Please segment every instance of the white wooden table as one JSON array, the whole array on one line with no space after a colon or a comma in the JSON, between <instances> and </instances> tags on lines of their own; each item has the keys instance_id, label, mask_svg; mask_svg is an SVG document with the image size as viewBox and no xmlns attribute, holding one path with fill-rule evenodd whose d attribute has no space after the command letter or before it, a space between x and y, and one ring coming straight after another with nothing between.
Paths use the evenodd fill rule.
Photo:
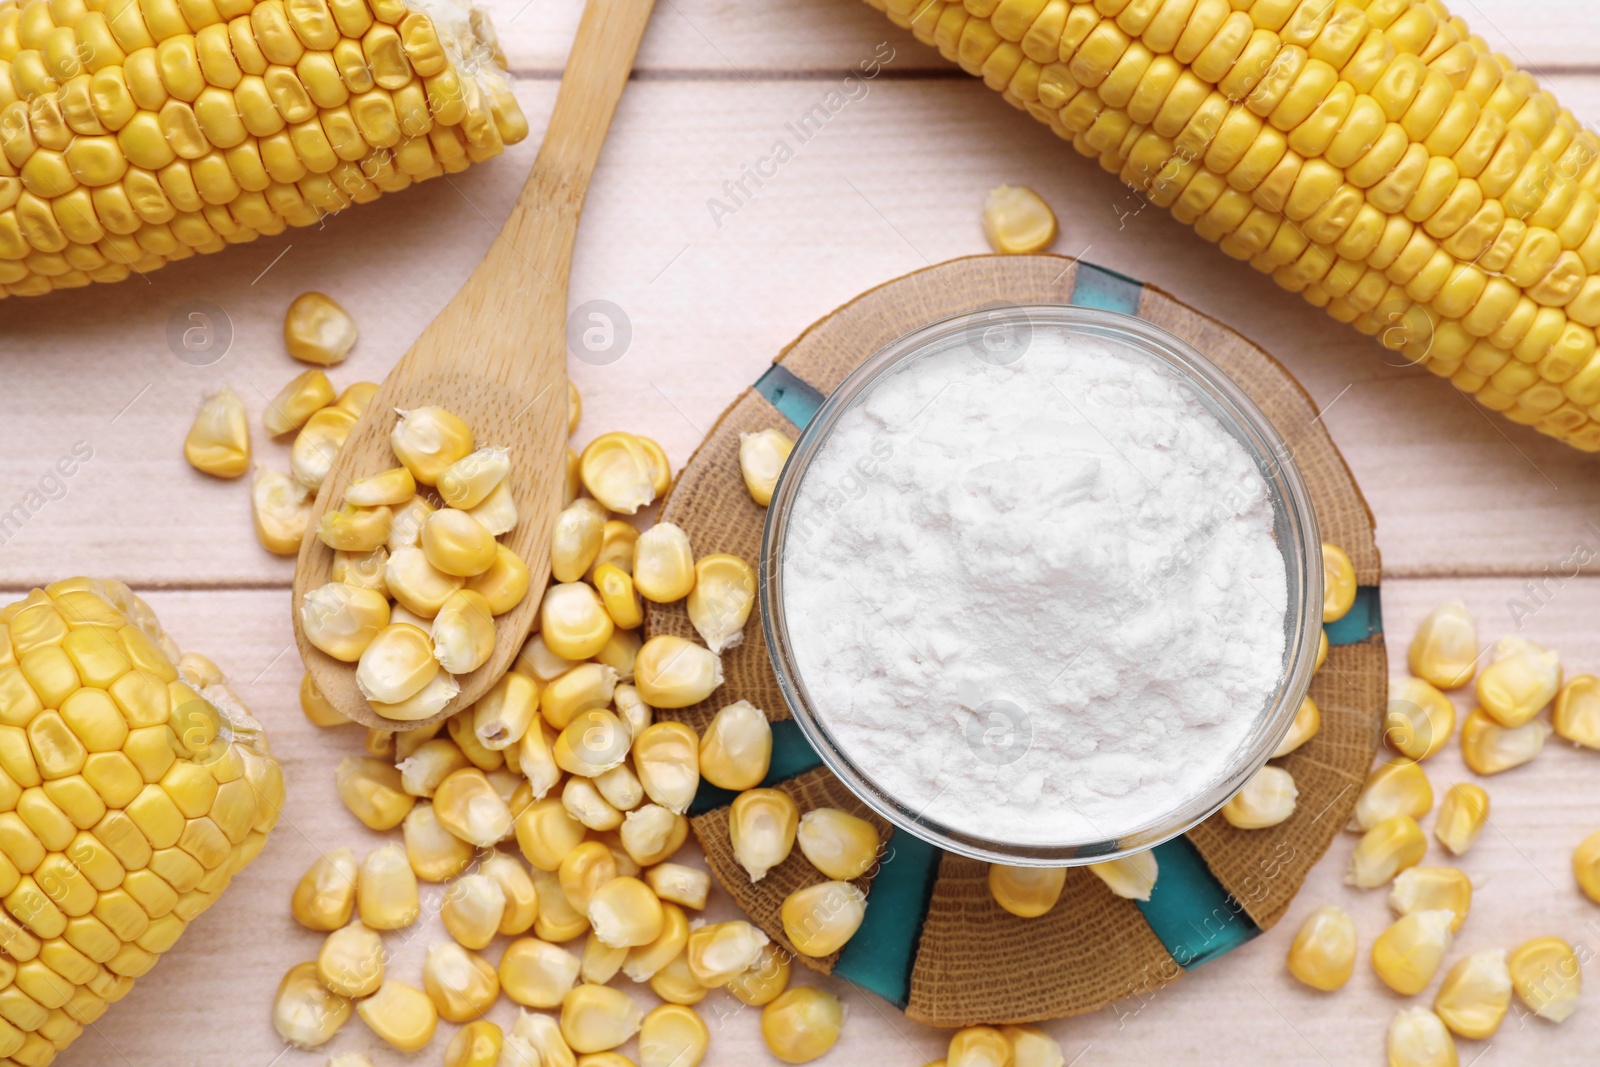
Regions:
<instances>
[{"instance_id":1,"label":"white wooden table","mask_svg":"<svg viewBox=\"0 0 1600 1067\"><path fill-rule=\"evenodd\" d=\"M586 401L578 441L621 427L653 435L679 466L720 411L800 329L861 290L932 262L985 250L977 215L986 190L1005 181L1031 184L1057 208L1063 229L1057 248L1155 283L1246 333L1281 358L1319 402L1376 515L1385 564L1384 615L1397 670L1416 621L1436 603L1460 596L1475 610L1486 641L1516 629L1513 597L1575 555L1600 556L1600 464L1478 410L1448 386L1382 352L1151 210L1133 214L1120 184L855 0L660 0L585 210L571 298L613 300L632 320L632 347L616 364L569 368ZM28 521L0 529L0 583L8 595L72 573L115 575L145 592L181 644L216 657L269 729L291 786L284 819L263 854L165 960L58 1061L71 1067L152 1067L177 1061L243 1067L323 1064L329 1052L368 1050L378 1064L438 1063L451 1027L415 1058L388 1051L357 1021L316 1054L286 1051L269 1026L268 1003L285 969L313 956L320 940L288 917L288 888L320 850L372 839L336 801L331 770L362 743L358 730L316 731L299 715L288 606L291 564L264 554L251 536L246 485L195 474L181 459L181 440L201 394L230 382L253 411L297 370L278 340L283 308L307 288L329 291L357 316L363 339L334 380L378 379L456 289L486 248L530 166L578 15L577 0L490 0L534 134L502 159L332 218L320 230L292 232L115 285L0 305L0 512L25 501ZM1365 948L1388 920L1384 895L1341 885L1353 836L1334 844L1281 926L1160 993L1048 1027L1081 1067L1183 1064L1381 1065L1387 1020L1403 1004L1362 967L1339 995L1317 995L1288 979L1282 957L1298 923L1313 906L1338 902L1355 916ZM1479 883L1473 911L1450 956L1558 933L1588 958L1600 947L1600 911L1577 892L1568 866L1572 847L1600 823L1600 756L1552 743L1535 764L1491 780L1493 824L1463 864ZM1600 117L1599 30L1591 0L1462 0L1460 10L1491 43L1542 74L1580 118ZM829 983L850 1005L845 1037L824 1063L913 1067L944 1055L944 1037L843 983ZM1462 1064L1589 1064L1600 1041L1600 989L1561 1027L1514 1014L1491 1043L1462 1043ZM1560 649L1573 672L1600 667L1600 564L1555 582L1520 632ZM234 335L226 358L202 368L175 359L165 338L169 318L197 300L223 308ZM702 1005L713 1030L711 1065L768 1063L753 1014L720 992ZM397 939L393 973L416 983L431 928ZM728 192L782 140L794 156L735 203ZM839 89L849 99L803 144L788 125ZM1437 792L1467 775L1453 747L1429 763ZM62 485L48 471L76 446L93 455ZM875 55L884 63L876 79L844 81ZM257 440L259 457L283 467L286 449Z\"/></svg>"}]
</instances>

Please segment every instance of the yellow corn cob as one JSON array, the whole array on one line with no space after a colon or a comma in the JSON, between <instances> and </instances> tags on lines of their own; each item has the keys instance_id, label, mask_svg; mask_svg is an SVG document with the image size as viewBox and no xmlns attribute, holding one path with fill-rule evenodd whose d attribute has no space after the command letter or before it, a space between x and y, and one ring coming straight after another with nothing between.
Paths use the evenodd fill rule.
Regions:
<instances>
[{"instance_id":1,"label":"yellow corn cob","mask_svg":"<svg viewBox=\"0 0 1600 1067\"><path fill-rule=\"evenodd\" d=\"M1495 55L1437 0L867 0L1063 137L1232 256L1248 261L1287 288L1475 396L1479 403L1587 451L1600 451L1600 364L1594 327L1600 326L1600 141L1506 57Z\"/></svg>"},{"instance_id":2,"label":"yellow corn cob","mask_svg":"<svg viewBox=\"0 0 1600 1067\"><path fill-rule=\"evenodd\" d=\"M0 295L32 295L145 273L168 262L316 222L325 215L495 155L528 129L504 76L492 27L476 12L402 0L0 0Z\"/></svg>"},{"instance_id":3,"label":"yellow corn cob","mask_svg":"<svg viewBox=\"0 0 1600 1067\"><path fill-rule=\"evenodd\" d=\"M7 1006L0 1021L0 1063L45 1064L143 975L263 846L283 804L283 778L259 725L220 681L179 671L177 646L162 631L151 609L119 582L75 578L38 589L0 610L0 851L0 939L0 998Z\"/></svg>"}]
</instances>

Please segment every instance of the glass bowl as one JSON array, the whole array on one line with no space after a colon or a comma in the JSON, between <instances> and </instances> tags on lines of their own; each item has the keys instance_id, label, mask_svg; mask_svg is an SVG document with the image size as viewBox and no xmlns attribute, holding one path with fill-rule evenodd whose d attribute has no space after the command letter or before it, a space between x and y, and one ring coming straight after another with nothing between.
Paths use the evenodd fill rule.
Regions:
<instances>
[{"instance_id":1,"label":"glass bowl","mask_svg":"<svg viewBox=\"0 0 1600 1067\"><path fill-rule=\"evenodd\" d=\"M1322 585L1320 537L1310 498L1289 446L1240 387L1189 343L1141 319L1118 313L1074 306L1030 305L991 309L941 320L899 338L868 358L835 389L805 428L777 483L765 522L758 587L762 621L775 674L792 716L829 769L869 806L895 826L951 852L991 862L1030 866L1076 866L1142 851L1178 835L1216 812L1270 757L1288 731L1311 683L1321 629ZM1008 362L1020 356L1036 333L1050 330L1087 333L1127 346L1155 360L1177 375L1251 458L1265 483L1273 514L1273 534L1285 560L1287 597L1281 682L1220 777L1182 803L1109 839L1024 843L992 839L940 822L889 793L840 745L816 707L796 661L784 599L785 550L802 484L841 415L863 400L876 383L917 361L962 346L989 362Z\"/></svg>"}]
</instances>

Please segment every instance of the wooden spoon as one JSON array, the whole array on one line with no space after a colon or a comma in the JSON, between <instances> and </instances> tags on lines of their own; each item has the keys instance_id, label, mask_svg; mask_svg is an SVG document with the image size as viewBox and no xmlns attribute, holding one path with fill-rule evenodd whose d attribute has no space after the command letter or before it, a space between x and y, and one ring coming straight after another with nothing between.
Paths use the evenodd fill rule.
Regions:
<instances>
[{"instance_id":1,"label":"wooden spoon","mask_svg":"<svg viewBox=\"0 0 1600 1067\"><path fill-rule=\"evenodd\" d=\"M362 725L406 730L436 722L475 702L504 674L530 631L549 573L549 535L561 503L567 435L566 336L569 270L582 203L615 108L626 82L654 0L587 0L546 134L528 181L485 258L457 294L393 368L349 436L313 504L293 586L292 616L299 651L317 687L337 710ZM440 406L464 419L480 446L508 446L512 461L510 486L519 511L518 525L501 541L527 562L530 590L519 606L496 618L495 649L485 665L459 678L460 693L440 714L424 720L401 722L376 714L355 685L355 664L340 662L308 643L299 611L306 593L330 582L333 553L314 534L326 509L339 507L350 482L399 465L389 444L398 409Z\"/></svg>"}]
</instances>

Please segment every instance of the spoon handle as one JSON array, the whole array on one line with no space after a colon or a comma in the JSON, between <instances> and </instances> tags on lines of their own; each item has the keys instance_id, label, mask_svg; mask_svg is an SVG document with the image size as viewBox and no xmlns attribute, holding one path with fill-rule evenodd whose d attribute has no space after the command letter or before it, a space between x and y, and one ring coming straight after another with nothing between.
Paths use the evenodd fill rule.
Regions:
<instances>
[{"instance_id":1,"label":"spoon handle","mask_svg":"<svg viewBox=\"0 0 1600 1067\"><path fill-rule=\"evenodd\" d=\"M588 0L564 71L552 116L530 175L511 212L483 260L431 329L457 331L483 339L468 358L471 372L513 387L520 385L550 399L551 408L565 409L565 393L553 388L564 375L568 278L581 208L615 110L628 78L655 0Z\"/></svg>"}]
</instances>

